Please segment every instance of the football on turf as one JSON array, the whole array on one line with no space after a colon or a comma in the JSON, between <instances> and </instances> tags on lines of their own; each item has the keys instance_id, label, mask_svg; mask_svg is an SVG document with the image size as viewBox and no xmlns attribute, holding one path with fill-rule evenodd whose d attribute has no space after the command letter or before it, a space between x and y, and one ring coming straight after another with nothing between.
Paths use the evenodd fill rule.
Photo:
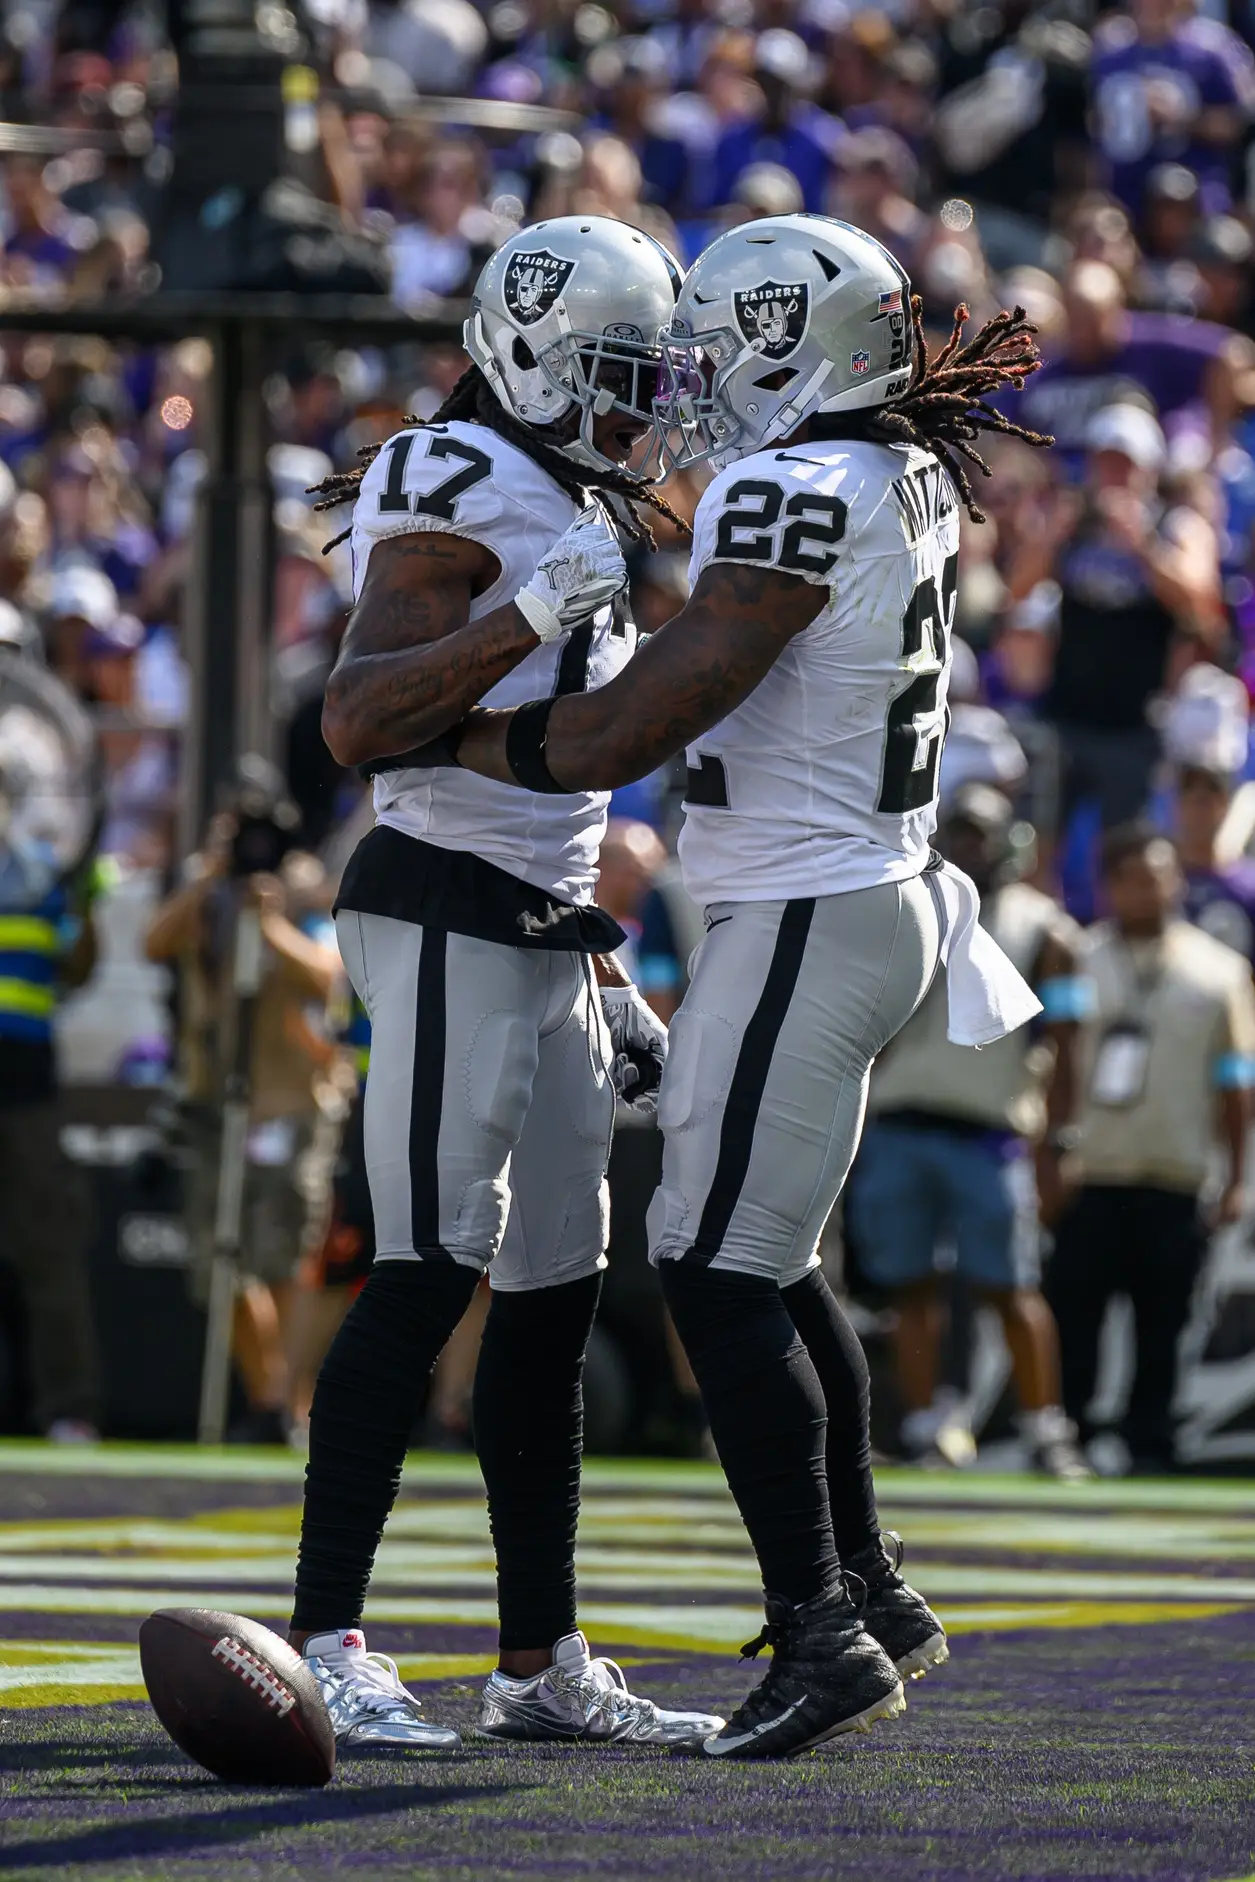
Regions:
<instances>
[{"instance_id":1,"label":"football on turf","mask_svg":"<svg viewBox=\"0 0 1255 1882\"><path fill-rule=\"evenodd\" d=\"M153 1710L177 1746L220 1779L243 1784L316 1787L329 1783L335 1767L335 1738L331 1720L313 1674L294 1649L269 1629L240 1615L208 1609L176 1608L159 1610L142 1623L139 1639L142 1673Z\"/></svg>"}]
</instances>

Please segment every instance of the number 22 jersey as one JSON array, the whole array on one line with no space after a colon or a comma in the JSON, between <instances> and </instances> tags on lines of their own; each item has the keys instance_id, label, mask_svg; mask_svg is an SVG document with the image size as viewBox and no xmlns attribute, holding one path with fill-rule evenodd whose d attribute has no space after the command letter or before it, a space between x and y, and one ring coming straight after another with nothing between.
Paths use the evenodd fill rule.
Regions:
<instances>
[{"instance_id":1,"label":"number 22 jersey","mask_svg":"<svg viewBox=\"0 0 1255 1882\"><path fill-rule=\"evenodd\" d=\"M528 454L483 425L458 421L399 432L380 450L363 479L355 505L351 539L356 601L374 543L405 533L446 533L466 537L490 550L499 564L499 578L470 604L469 619L475 622L511 600L581 508ZM451 768L410 768L381 772L373 785L377 822L439 848L470 853L571 905L591 903L609 800L608 793L535 794ZM605 607L556 641L538 645L480 702L487 707L509 707L533 699L587 690L607 683L627 661L635 645L635 629L624 606Z\"/></svg>"},{"instance_id":2,"label":"number 22 jersey","mask_svg":"<svg viewBox=\"0 0 1255 1882\"><path fill-rule=\"evenodd\" d=\"M679 850L685 887L699 905L843 893L918 875L927 863L935 827L939 768L948 720L947 699L956 590L959 517L955 487L936 457L919 447L843 440L767 449L724 470L703 494L695 519L691 579L713 562L726 562L798 576L827 591L827 601L811 624L791 640L749 698L688 750L688 784Z\"/></svg>"}]
</instances>

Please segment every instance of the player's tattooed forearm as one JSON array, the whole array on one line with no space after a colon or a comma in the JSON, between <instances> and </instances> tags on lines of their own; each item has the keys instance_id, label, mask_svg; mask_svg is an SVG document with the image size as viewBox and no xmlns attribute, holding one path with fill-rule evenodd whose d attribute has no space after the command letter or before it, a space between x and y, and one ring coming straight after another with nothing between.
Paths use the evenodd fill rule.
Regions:
<instances>
[{"instance_id":1,"label":"player's tattooed forearm","mask_svg":"<svg viewBox=\"0 0 1255 1882\"><path fill-rule=\"evenodd\" d=\"M372 654L358 646L343 653L327 684L323 725L335 749L362 753L345 761L357 762L403 750L437 736L459 720L471 704L492 688L535 644L525 622L505 608L470 628L428 634L422 643Z\"/></svg>"},{"instance_id":2,"label":"player's tattooed forearm","mask_svg":"<svg viewBox=\"0 0 1255 1882\"><path fill-rule=\"evenodd\" d=\"M704 570L685 609L655 635L618 679L595 694L561 700L548 721L546 756L552 774L572 788L610 788L648 773L720 721L759 684L789 640L811 622L824 604L827 591L777 571L718 562Z\"/></svg>"},{"instance_id":3,"label":"player's tattooed forearm","mask_svg":"<svg viewBox=\"0 0 1255 1882\"><path fill-rule=\"evenodd\" d=\"M482 566L483 552L460 538L398 537L377 546L325 694L323 729L329 746L342 763L359 763L406 750L444 733L535 646L535 637L512 608L502 608L472 625L468 621L474 586L490 578Z\"/></svg>"}]
</instances>

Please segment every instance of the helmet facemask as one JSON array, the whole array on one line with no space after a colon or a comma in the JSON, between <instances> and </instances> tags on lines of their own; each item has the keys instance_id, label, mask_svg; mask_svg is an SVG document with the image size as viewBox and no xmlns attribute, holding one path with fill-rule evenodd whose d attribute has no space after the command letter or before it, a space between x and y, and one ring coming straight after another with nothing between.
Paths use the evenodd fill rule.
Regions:
<instances>
[{"instance_id":1,"label":"helmet facemask","mask_svg":"<svg viewBox=\"0 0 1255 1882\"><path fill-rule=\"evenodd\" d=\"M745 424L720 394L729 374L749 348L730 328L719 328L688 336L673 331L663 336L659 394L653 405L659 461L675 470L715 459L736 450L745 440Z\"/></svg>"},{"instance_id":2,"label":"helmet facemask","mask_svg":"<svg viewBox=\"0 0 1255 1882\"><path fill-rule=\"evenodd\" d=\"M594 421L616 411L645 428L644 437L654 431L654 414L660 387L662 352L657 340L646 341L637 328L624 328L615 333L566 332L534 355L547 386L580 411L577 434L564 446L575 459L597 469L622 469L624 463L598 450L593 437ZM554 421L560 424L565 408L555 408Z\"/></svg>"},{"instance_id":3,"label":"helmet facemask","mask_svg":"<svg viewBox=\"0 0 1255 1882\"><path fill-rule=\"evenodd\" d=\"M654 408L658 458L669 469L679 470L708 460L717 471L733 458L786 435L804 420L803 400L812 401L832 368L825 363L806 380L797 368L773 359L758 342L747 342L729 327L684 336L674 331L663 336L662 383ZM743 417L728 396L728 388L735 374L750 379Z\"/></svg>"}]
</instances>

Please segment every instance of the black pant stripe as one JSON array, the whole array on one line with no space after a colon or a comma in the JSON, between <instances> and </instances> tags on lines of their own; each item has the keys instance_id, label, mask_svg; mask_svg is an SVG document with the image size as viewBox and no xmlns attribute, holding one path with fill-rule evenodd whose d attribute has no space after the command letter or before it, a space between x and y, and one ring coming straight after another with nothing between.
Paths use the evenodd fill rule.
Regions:
<instances>
[{"instance_id":1,"label":"black pant stripe","mask_svg":"<svg viewBox=\"0 0 1255 1882\"><path fill-rule=\"evenodd\" d=\"M421 1254L446 1254L440 1243L439 1147L446 1051L446 984L447 932L427 927L423 928L418 970L409 1141L412 1237L415 1250Z\"/></svg>"},{"instance_id":2,"label":"black pant stripe","mask_svg":"<svg viewBox=\"0 0 1255 1882\"><path fill-rule=\"evenodd\" d=\"M798 980L815 906L814 898L790 900L784 909L763 990L744 1036L730 1085L720 1136L719 1151L714 1176L704 1204L697 1234L685 1257L706 1266L718 1255L748 1172L758 1114L775 1047Z\"/></svg>"}]
</instances>

